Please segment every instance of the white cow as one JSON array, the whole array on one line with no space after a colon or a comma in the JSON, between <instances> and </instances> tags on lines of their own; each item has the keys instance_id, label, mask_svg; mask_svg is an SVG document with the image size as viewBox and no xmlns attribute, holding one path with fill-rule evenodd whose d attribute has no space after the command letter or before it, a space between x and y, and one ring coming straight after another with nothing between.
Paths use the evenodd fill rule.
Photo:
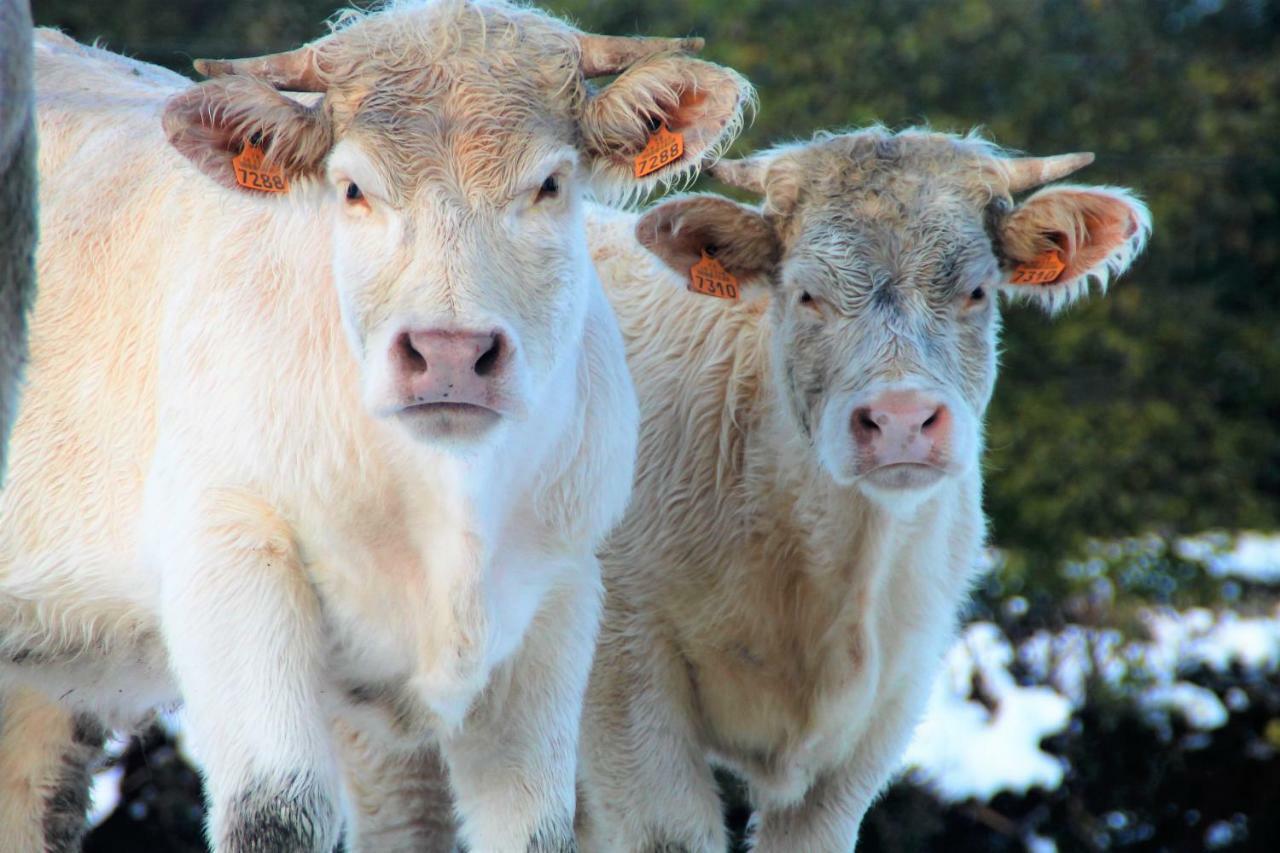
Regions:
<instances>
[{"instance_id":1,"label":"white cow","mask_svg":"<svg viewBox=\"0 0 1280 853\"><path fill-rule=\"evenodd\" d=\"M16 414L19 387L26 353L26 316L34 291L34 256L36 240L36 144L30 44L31 22L28 0L0 0L0 484L4 478L8 437Z\"/></svg>"},{"instance_id":2,"label":"white cow","mask_svg":"<svg viewBox=\"0 0 1280 853\"><path fill-rule=\"evenodd\" d=\"M412 2L343 17L333 34L287 55L198 65L217 79L194 86L182 77L44 32L36 42L42 203L41 292L32 318L30 382L16 429L11 477L0 503L0 851L72 848L82 827L84 768L106 726L130 726L154 707L184 700L190 737L207 779L211 839L220 851L330 851L350 824L349 848L387 850L449 845L407 804L437 746L453 775L462 834L474 851L569 850L579 718L601 603L596 549L630 492L637 413L617 328L588 257L584 216L586 194L625 195L687 174L734 135L749 88L735 73L681 54L694 43L587 36L542 13L496 2ZM685 144L677 160L637 180L633 162L662 123ZM619 74L599 90L587 78Z\"/></svg>"},{"instance_id":3,"label":"white cow","mask_svg":"<svg viewBox=\"0 0 1280 853\"><path fill-rule=\"evenodd\" d=\"M975 137L875 130L829 136L714 167L721 179L765 197L759 209L705 194L667 200L639 218L620 214L592 226L593 255L623 331L643 414L636 487L628 512L602 552L606 589L605 616L583 722L581 841L586 851L725 851L727 840L711 766L727 767L745 779L755 808L751 844L759 851L849 851L864 814L899 762L975 572L985 528L981 508L982 419L995 383L999 290L1056 306L1125 269L1150 232L1148 210L1123 189L1051 186L1016 204L1011 196L1060 177L1091 161L1090 155L1014 159ZM705 253L737 279L746 296L735 303L687 292L684 284ZM671 268L647 261L632 233Z\"/></svg>"}]
</instances>

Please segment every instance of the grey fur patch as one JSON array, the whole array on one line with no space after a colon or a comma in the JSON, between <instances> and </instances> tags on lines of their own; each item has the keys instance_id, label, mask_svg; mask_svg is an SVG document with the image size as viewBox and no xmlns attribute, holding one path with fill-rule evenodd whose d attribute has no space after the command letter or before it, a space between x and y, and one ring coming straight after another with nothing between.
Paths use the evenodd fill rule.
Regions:
<instances>
[{"instance_id":1,"label":"grey fur patch","mask_svg":"<svg viewBox=\"0 0 1280 853\"><path fill-rule=\"evenodd\" d=\"M92 771L100 758L107 732L96 718L84 714L75 716L73 723L72 741L63 758L56 788L45 804L42 828L45 840L45 849L54 853L78 851L87 828L87 817Z\"/></svg>"},{"instance_id":2,"label":"grey fur patch","mask_svg":"<svg viewBox=\"0 0 1280 853\"><path fill-rule=\"evenodd\" d=\"M234 853L329 853L336 848L339 827L336 810L310 773L299 773L277 782L260 781L243 790L230 810L219 849Z\"/></svg>"},{"instance_id":3,"label":"grey fur patch","mask_svg":"<svg viewBox=\"0 0 1280 853\"><path fill-rule=\"evenodd\" d=\"M566 815L546 822L533 833L526 847L527 853L577 853L578 849L573 828L573 821L571 816Z\"/></svg>"}]
</instances>

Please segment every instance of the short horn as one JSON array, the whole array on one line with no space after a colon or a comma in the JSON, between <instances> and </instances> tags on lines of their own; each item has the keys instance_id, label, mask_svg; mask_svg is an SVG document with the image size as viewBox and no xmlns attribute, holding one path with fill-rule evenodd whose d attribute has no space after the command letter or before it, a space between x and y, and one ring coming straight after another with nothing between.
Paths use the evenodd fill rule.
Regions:
<instances>
[{"instance_id":1,"label":"short horn","mask_svg":"<svg viewBox=\"0 0 1280 853\"><path fill-rule=\"evenodd\" d=\"M291 51L251 58L228 60L196 59L193 64L196 70L207 77L238 76L249 76L263 81L278 89L299 92L324 92L327 88L319 73L316 47L307 45Z\"/></svg>"},{"instance_id":2,"label":"short horn","mask_svg":"<svg viewBox=\"0 0 1280 853\"><path fill-rule=\"evenodd\" d=\"M759 195L765 195L765 179L768 167L768 161L762 158L749 157L736 160L722 160L709 167L708 171L722 183Z\"/></svg>"},{"instance_id":3,"label":"short horn","mask_svg":"<svg viewBox=\"0 0 1280 853\"><path fill-rule=\"evenodd\" d=\"M656 38L624 37L584 34L579 36L580 54L580 69L586 78L616 74L625 70L638 60L660 53L695 53L701 51L705 42L703 38Z\"/></svg>"},{"instance_id":4,"label":"short horn","mask_svg":"<svg viewBox=\"0 0 1280 853\"><path fill-rule=\"evenodd\" d=\"M1012 158L1001 162L1009 182L1009 192L1016 192L1037 187L1067 176L1091 164L1095 158L1093 153L1083 152L1044 157Z\"/></svg>"}]
</instances>

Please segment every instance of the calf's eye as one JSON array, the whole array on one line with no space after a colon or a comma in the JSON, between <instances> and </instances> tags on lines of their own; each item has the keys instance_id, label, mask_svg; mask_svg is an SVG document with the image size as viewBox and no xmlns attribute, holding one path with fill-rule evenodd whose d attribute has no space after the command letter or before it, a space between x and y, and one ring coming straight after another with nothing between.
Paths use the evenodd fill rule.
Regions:
<instances>
[{"instance_id":1,"label":"calf's eye","mask_svg":"<svg viewBox=\"0 0 1280 853\"><path fill-rule=\"evenodd\" d=\"M969 300L974 303L982 301L985 297L985 290L981 287L977 287L969 293Z\"/></svg>"},{"instance_id":2,"label":"calf's eye","mask_svg":"<svg viewBox=\"0 0 1280 853\"><path fill-rule=\"evenodd\" d=\"M363 200L364 196L358 185L352 182L347 185L345 193L345 199L349 202L355 203Z\"/></svg>"},{"instance_id":3,"label":"calf's eye","mask_svg":"<svg viewBox=\"0 0 1280 853\"><path fill-rule=\"evenodd\" d=\"M809 305L813 305L814 301L813 297L806 291L802 291L799 300L800 304Z\"/></svg>"},{"instance_id":4,"label":"calf's eye","mask_svg":"<svg viewBox=\"0 0 1280 853\"><path fill-rule=\"evenodd\" d=\"M537 202L557 197L559 192L559 181L555 175L551 175L545 179L539 189L536 199Z\"/></svg>"}]
</instances>

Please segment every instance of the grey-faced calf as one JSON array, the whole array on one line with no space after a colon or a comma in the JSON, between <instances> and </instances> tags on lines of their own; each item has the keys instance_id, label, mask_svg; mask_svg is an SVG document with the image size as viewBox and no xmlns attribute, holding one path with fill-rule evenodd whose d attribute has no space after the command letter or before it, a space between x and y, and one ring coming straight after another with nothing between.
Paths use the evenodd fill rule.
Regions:
<instances>
[{"instance_id":1,"label":"grey-faced calf","mask_svg":"<svg viewBox=\"0 0 1280 853\"><path fill-rule=\"evenodd\" d=\"M621 325L643 416L636 485L628 512L601 552L607 591L605 620L591 678L583 730L581 840L586 851L724 851L727 842L711 766L724 765L746 780L755 809L753 845L765 851L849 851L864 814L899 762L975 571L984 534L981 496L982 420L995 383L1000 291L1056 309L1127 268L1151 228L1146 208L1126 190L1053 185L1017 202L1014 196L1070 173L1092 157L1014 158L976 137L874 129L813 139L714 168L720 179L763 196L760 207L702 194L665 201L642 216L604 218L591 229L593 255ZM683 286L693 265L709 254L740 282L744 298L734 305L688 293ZM671 269L646 261L633 233Z\"/></svg>"}]
</instances>

